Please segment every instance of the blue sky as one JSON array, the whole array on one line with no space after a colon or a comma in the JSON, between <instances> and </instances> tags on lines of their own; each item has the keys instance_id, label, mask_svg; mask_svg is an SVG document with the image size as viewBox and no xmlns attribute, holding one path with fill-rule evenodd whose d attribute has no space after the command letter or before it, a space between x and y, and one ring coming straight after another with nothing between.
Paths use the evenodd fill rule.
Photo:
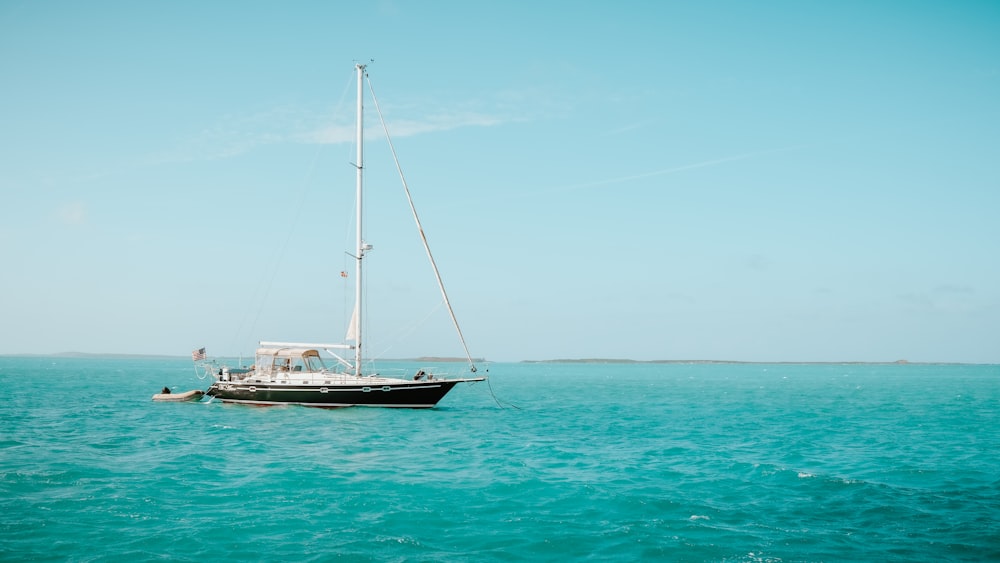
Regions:
<instances>
[{"instance_id":1,"label":"blue sky","mask_svg":"<svg viewBox=\"0 0 1000 563\"><path fill-rule=\"evenodd\" d=\"M0 224L0 353L109 352L183 355L203 345L213 354L247 354L258 340L340 341L349 315L341 272L351 245L353 62L373 59L369 73L472 354L495 361L565 358L702 359L762 361L1000 361L1000 5L994 2L414 2L32 2L0 1L0 187L5 217ZM379 356L460 355L382 138L369 133L367 214L370 351ZM368 125L378 123L369 102Z\"/></svg>"}]
</instances>

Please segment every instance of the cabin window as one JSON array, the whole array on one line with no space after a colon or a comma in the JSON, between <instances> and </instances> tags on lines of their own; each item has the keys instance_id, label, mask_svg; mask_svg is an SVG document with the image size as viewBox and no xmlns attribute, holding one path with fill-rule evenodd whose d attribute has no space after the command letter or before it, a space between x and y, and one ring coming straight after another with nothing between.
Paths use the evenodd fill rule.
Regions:
<instances>
[{"instance_id":1,"label":"cabin window","mask_svg":"<svg viewBox=\"0 0 1000 563\"><path fill-rule=\"evenodd\" d=\"M325 369L325 366L321 358L317 356L308 356L303 358L305 363L305 367L306 371L321 371Z\"/></svg>"},{"instance_id":2,"label":"cabin window","mask_svg":"<svg viewBox=\"0 0 1000 563\"><path fill-rule=\"evenodd\" d=\"M256 372L263 374L271 374L274 359L273 356L267 355L258 355L256 358Z\"/></svg>"}]
</instances>

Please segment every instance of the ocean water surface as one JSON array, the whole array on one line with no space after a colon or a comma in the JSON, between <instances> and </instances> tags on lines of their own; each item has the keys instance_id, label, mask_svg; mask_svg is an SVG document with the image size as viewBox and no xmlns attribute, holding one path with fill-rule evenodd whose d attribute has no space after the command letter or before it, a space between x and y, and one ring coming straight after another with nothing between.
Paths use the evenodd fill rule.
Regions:
<instances>
[{"instance_id":1,"label":"ocean water surface","mask_svg":"<svg viewBox=\"0 0 1000 563\"><path fill-rule=\"evenodd\" d=\"M1000 561L1000 365L492 364L489 375L501 409L485 383L459 386L433 410L258 408L216 403L152 403L149 398L166 384L178 391L206 387L188 361L0 357L0 561L73 561L346 560L397 561L646 560L691 561Z\"/></svg>"}]
</instances>

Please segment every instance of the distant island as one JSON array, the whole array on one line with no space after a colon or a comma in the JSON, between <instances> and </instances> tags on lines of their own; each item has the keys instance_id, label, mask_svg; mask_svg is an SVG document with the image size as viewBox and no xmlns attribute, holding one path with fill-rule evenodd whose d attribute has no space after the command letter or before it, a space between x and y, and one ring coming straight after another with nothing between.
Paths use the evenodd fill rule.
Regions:
<instances>
[{"instance_id":1,"label":"distant island","mask_svg":"<svg viewBox=\"0 0 1000 563\"><path fill-rule=\"evenodd\" d=\"M583 364L761 364L776 365L780 364L801 365L903 365L912 363L906 360L886 361L879 362L871 361L750 361L728 360L652 360L646 361L642 360L620 359L590 358L588 359L564 359L542 360L525 360L520 363L560 363ZM925 362L930 364L941 363L951 363L949 362Z\"/></svg>"},{"instance_id":2,"label":"distant island","mask_svg":"<svg viewBox=\"0 0 1000 563\"><path fill-rule=\"evenodd\" d=\"M106 359L156 359L163 360L184 358L186 356L180 355L150 354L98 353L70 352L61 352L59 353L31 353L9 354L0 354L0 356L15 357L61 358L83 358Z\"/></svg>"},{"instance_id":3,"label":"distant island","mask_svg":"<svg viewBox=\"0 0 1000 563\"><path fill-rule=\"evenodd\" d=\"M453 357L442 357L430 356L428 357L420 357L409 359L389 360L392 361L408 361L431 362L468 362L469 358ZM470 360L474 363L484 363L487 361L483 358L473 358Z\"/></svg>"}]
</instances>

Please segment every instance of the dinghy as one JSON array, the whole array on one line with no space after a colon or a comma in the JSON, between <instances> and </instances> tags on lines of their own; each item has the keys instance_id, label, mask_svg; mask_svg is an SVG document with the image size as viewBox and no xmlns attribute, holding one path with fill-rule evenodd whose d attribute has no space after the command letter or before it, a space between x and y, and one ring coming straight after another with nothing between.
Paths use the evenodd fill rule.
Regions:
<instances>
[{"instance_id":1,"label":"dinghy","mask_svg":"<svg viewBox=\"0 0 1000 563\"><path fill-rule=\"evenodd\" d=\"M162 393L152 395L152 401L165 402L173 402L196 401L201 399L204 394L204 392L200 390L191 390L181 393Z\"/></svg>"}]
</instances>

